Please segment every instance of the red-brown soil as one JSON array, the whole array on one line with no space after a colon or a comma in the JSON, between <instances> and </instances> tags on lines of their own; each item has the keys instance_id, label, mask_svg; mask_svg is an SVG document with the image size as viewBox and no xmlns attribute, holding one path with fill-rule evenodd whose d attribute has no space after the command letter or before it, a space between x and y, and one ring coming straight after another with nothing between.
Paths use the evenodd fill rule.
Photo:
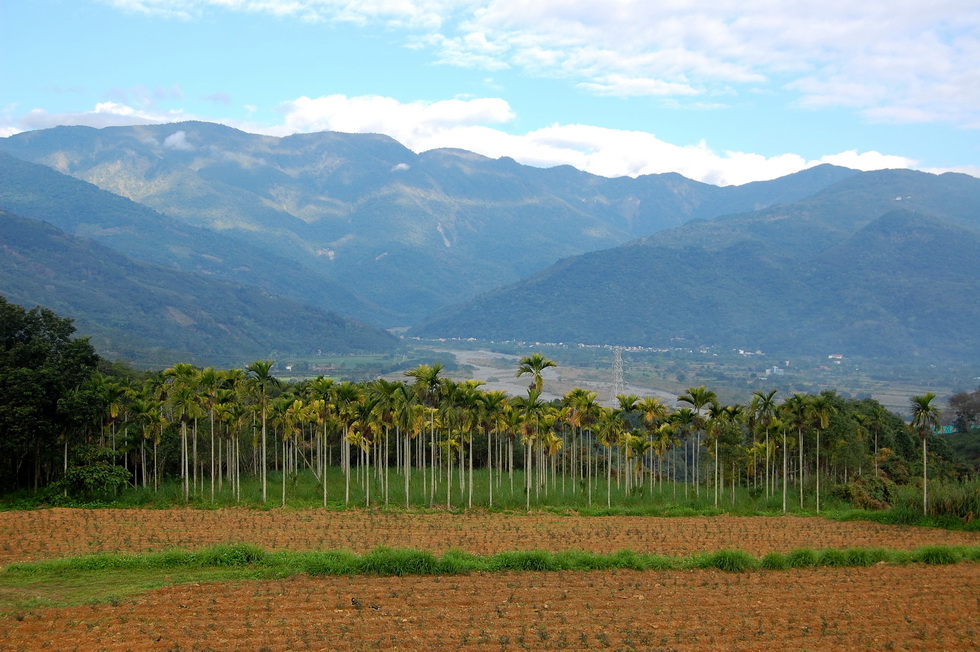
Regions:
<instances>
[{"instance_id":1,"label":"red-brown soil","mask_svg":"<svg viewBox=\"0 0 980 652\"><path fill-rule=\"evenodd\" d=\"M866 522L833 522L818 518L787 517L694 517L690 518L606 517L473 513L461 514L433 513L420 514L365 511L278 510L264 511L244 509L202 510L109 510L53 509L0 512L0 566L15 562L105 552L141 553L176 548L192 550L224 543L250 543L268 550L308 551L342 549L363 553L379 546L422 549L440 554L453 547L481 555L513 550L542 549L553 551L572 549L609 553L622 549L673 556L725 549L741 549L756 556L804 547L819 548L879 547L910 549L926 545L980 545L980 533L956 532L926 528L889 526Z\"/></svg>"},{"instance_id":2,"label":"red-brown soil","mask_svg":"<svg viewBox=\"0 0 980 652\"><path fill-rule=\"evenodd\" d=\"M925 565L735 573L717 571L512 573L443 577L359 578L313 578L301 576L283 580L166 587L120 603L32 611L0 620L0 650L370 650L507 650L528 649L733 650L967 650L980 648L980 565L960 564L935 568Z\"/></svg>"}]
</instances>

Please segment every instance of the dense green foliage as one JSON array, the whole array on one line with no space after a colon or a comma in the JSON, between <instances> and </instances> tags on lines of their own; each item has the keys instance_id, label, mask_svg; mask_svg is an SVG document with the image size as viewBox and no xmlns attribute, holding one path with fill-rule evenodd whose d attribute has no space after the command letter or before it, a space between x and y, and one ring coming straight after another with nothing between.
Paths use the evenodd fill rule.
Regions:
<instances>
[{"instance_id":1,"label":"dense green foliage","mask_svg":"<svg viewBox=\"0 0 980 652\"><path fill-rule=\"evenodd\" d=\"M60 478L59 453L68 440L83 436L95 415L96 404L82 387L94 372L98 358L88 340L73 338L74 328L70 320L59 317L50 310L39 308L26 310L0 297L0 491L26 485L36 487Z\"/></svg>"}]
</instances>

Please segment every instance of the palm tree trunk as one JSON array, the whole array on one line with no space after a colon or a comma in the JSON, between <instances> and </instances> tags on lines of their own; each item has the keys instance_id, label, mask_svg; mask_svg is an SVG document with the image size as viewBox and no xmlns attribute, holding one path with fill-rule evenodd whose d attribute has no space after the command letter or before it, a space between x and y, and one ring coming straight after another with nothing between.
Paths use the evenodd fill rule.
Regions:
<instances>
[{"instance_id":1,"label":"palm tree trunk","mask_svg":"<svg viewBox=\"0 0 980 652\"><path fill-rule=\"evenodd\" d=\"M607 508L611 506L611 486L612 464L612 450L610 446L607 456Z\"/></svg>"},{"instance_id":2,"label":"palm tree trunk","mask_svg":"<svg viewBox=\"0 0 980 652\"><path fill-rule=\"evenodd\" d=\"M262 491L262 499L264 505L267 501L267 420L266 407L263 403L262 409L261 440L261 469Z\"/></svg>"},{"instance_id":3,"label":"palm tree trunk","mask_svg":"<svg viewBox=\"0 0 980 652\"><path fill-rule=\"evenodd\" d=\"M926 437L922 437L923 451L923 514L924 516L928 515L928 496L927 473L927 441Z\"/></svg>"},{"instance_id":4,"label":"palm tree trunk","mask_svg":"<svg viewBox=\"0 0 980 652\"><path fill-rule=\"evenodd\" d=\"M714 503L716 508L718 506L719 496L720 480L719 469L720 471L719 462L719 450L718 439L719 437L716 433L715 442L715 490Z\"/></svg>"},{"instance_id":5,"label":"palm tree trunk","mask_svg":"<svg viewBox=\"0 0 980 652\"><path fill-rule=\"evenodd\" d=\"M526 509L528 512L530 509L530 499L531 487L530 485L532 476L531 467L531 445L529 441L525 445L525 458L524 469L525 479Z\"/></svg>"},{"instance_id":6,"label":"palm tree trunk","mask_svg":"<svg viewBox=\"0 0 980 652\"><path fill-rule=\"evenodd\" d=\"M185 502L189 502L189 481L188 458L188 452L187 431L186 422L182 420L181 423L182 450L182 470L184 485L184 494Z\"/></svg>"},{"instance_id":7,"label":"palm tree trunk","mask_svg":"<svg viewBox=\"0 0 980 652\"><path fill-rule=\"evenodd\" d=\"M198 460L198 423L197 418L194 419L192 448L193 462L193 483L195 496L199 495Z\"/></svg>"},{"instance_id":8,"label":"palm tree trunk","mask_svg":"<svg viewBox=\"0 0 980 652\"><path fill-rule=\"evenodd\" d=\"M434 427L434 414L431 421L430 440L430 464L432 474L430 480L430 508L434 507L434 502L436 487L436 469L437 465L436 460L436 451Z\"/></svg>"},{"instance_id":9,"label":"palm tree trunk","mask_svg":"<svg viewBox=\"0 0 980 652\"><path fill-rule=\"evenodd\" d=\"M214 503L215 485L215 455L214 420L214 412L212 408L210 415L210 466L211 502Z\"/></svg>"},{"instance_id":10,"label":"palm tree trunk","mask_svg":"<svg viewBox=\"0 0 980 652\"><path fill-rule=\"evenodd\" d=\"M591 431L590 434L590 444L586 452L586 463L588 504L591 508L592 502L592 487L593 483L592 460Z\"/></svg>"},{"instance_id":11,"label":"palm tree trunk","mask_svg":"<svg viewBox=\"0 0 980 652\"><path fill-rule=\"evenodd\" d=\"M816 512L820 513L820 464L819 466L820 458L820 430L819 427L816 431L816 448L815 479L816 483L815 487L816 493Z\"/></svg>"},{"instance_id":12,"label":"palm tree trunk","mask_svg":"<svg viewBox=\"0 0 980 652\"><path fill-rule=\"evenodd\" d=\"M798 431L799 433L799 479L800 501L800 508L803 509L804 505L804 489L803 484L804 480L803 473L803 431L801 427Z\"/></svg>"},{"instance_id":13,"label":"palm tree trunk","mask_svg":"<svg viewBox=\"0 0 980 652\"><path fill-rule=\"evenodd\" d=\"M345 423L343 438L341 445L342 464L345 478L345 507L349 506L350 492L350 451L347 426Z\"/></svg>"},{"instance_id":14,"label":"palm tree trunk","mask_svg":"<svg viewBox=\"0 0 980 652\"><path fill-rule=\"evenodd\" d=\"M787 441L785 431L783 433L783 463L782 482L783 486L782 497L782 509L785 514L787 511L787 493L788 485L787 481L788 469L788 456Z\"/></svg>"},{"instance_id":15,"label":"palm tree trunk","mask_svg":"<svg viewBox=\"0 0 980 652\"><path fill-rule=\"evenodd\" d=\"M488 428L486 432L487 438L487 454L488 456L487 460L488 484L488 503L491 508L493 505L493 476L492 451L491 430Z\"/></svg>"},{"instance_id":16,"label":"palm tree trunk","mask_svg":"<svg viewBox=\"0 0 980 652\"><path fill-rule=\"evenodd\" d=\"M153 460L154 468L153 472L154 482L154 492L158 491L158 481L157 454L157 440L158 439L154 438L153 453Z\"/></svg>"},{"instance_id":17,"label":"palm tree trunk","mask_svg":"<svg viewBox=\"0 0 980 652\"><path fill-rule=\"evenodd\" d=\"M410 496L410 482L411 472L410 449L410 434L408 429L405 430L404 453L403 455L405 467L404 489L405 491L405 500L406 510L409 506Z\"/></svg>"},{"instance_id":18,"label":"palm tree trunk","mask_svg":"<svg viewBox=\"0 0 980 652\"><path fill-rule=\"evenodd\" d=\"M765 467L766 498L770 498L770 454L769 431L768 425L766 429L765 450L766 450Z\"/></svg>"}]
</instances>

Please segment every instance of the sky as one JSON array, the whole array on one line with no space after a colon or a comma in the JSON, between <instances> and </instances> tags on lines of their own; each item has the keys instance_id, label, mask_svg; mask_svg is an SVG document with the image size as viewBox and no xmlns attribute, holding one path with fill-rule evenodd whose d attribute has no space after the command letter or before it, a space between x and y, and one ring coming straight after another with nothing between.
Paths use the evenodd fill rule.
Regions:
<instances>
[{"instance_id":1,"label":"sky","mask_svg":"<svg viewBox=\"0 0 980 652\"><path fill-rule=\"evenodd\" d=\"M720 186L774 178L825 162L862 169L906 167L934 172L955 171L980 176L980 0L359 0L0 0L0 136L61 125L107 126L202 120L273 136L328 130L387 134L416 152L449 146L542 167L566 164L607 177L673 172Z\"/></svg>"}]
</instances>

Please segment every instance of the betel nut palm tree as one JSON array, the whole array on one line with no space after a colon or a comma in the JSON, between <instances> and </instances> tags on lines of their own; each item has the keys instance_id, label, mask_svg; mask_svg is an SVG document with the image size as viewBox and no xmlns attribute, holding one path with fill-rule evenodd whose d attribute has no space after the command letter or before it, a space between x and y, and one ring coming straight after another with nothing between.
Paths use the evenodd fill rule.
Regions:
<instances>
[{"instance_id":1,"label":"betel nut palm tree","mask_svg":"<svg viewBox=\"0 0 980 652\"><path fill-rule=\"evenodd\" d=\"M940 424L940 409L931 403L937 397L934 393L929 392L920 396L912 396L910 400L912 417L911 426L919 435L922 441L923 461L923 513L925 516L928 512L927 463L927 442L929 434Z\"/></svg>"},{"instance_id":2,"label":"betel nut palm tree","mask_svg":"<svg viewBox=\"0 0 980 652\"><path fill-rule=\"evenodd\" d=\"M267 421L269 390L272 386L281 387L281 382L270 373L275 361L255 361L247 366L246 370L259 392L259 396L261 412L261 462L262 496L263 505L267 502Z\"/></svg>"},{"instance_id":3,"label":"betel nut palm tree","mask_svg":"<svg viewBox=\"0 0 980 652\"><path fill-rule=\"evenodd\" d=\"M799 475L798 479L800 498L800 509L804 507L803 478L803 434L805 429L809 424L809 408L806 396L798 393L785 400L780 406L783 413L786 427L795 427L798 435L798 450L799 458L798 471ZM786 512L786 443L784 434L784 488L783 511Z\"/></svg>"},{"instance_id":4,"label":"betel nut palm tree","mask_svg":"<svg viewBox=\"0 0 980 652\"><path fill-rule=\"evenodd\" d=\"M756 389L750 406L750 410L758 424L765 428L765 451L766 455L765 468L766 496L770 496L770 469L771 471L770 431L776 412L777 405L775 400L776 388L765 392Z\"/></svg>"},{"instance_id":5,"label":"betel nut palm tree","mask_svg":"<svg viewBox=\"0 0 980 652\"><path fill-rule=\"evenodd\" d=\"M820 437L822 432L826 430L829 425L831 416L837 413L837 409L831 401L830 397L825 393L810 397L808 404L808 408L816 434L815 453L816 457L815 470L816 511L820 513Z\"/></svg>"},{"instance_id":6,"label":"betel nut palm tree","mask_svg":"<svg viewBox=\"0 0 980 652\"><path fill-rule=\"evenodd\" d=\"M705 417L702 413L702 409L717 399L715 392L708 390L702 385L697 387L689 387L686 393L678 397L678 402L687 403L692 406L694 431L696 436L696 443L694 459L695 483L696 494L700 496L699 459L697 453L700 449L701 441L705 425Z\"/></svg>"},{"instance_id":7,"label":"betel nut palm tree","mask_svg":"<svg viewBox=\"0 0 980 652\"><path fill-rule=\"evenodd\" d=\"M550 367L558 367L555 362L545 357L540 353L535 353L528 356L525 356L520 359L518 369L515 375L518 378L529 373L532 377L532 385L529 387L536 390L540 393L543 389L543 370Z\"/></svg>"}]
</instances>

